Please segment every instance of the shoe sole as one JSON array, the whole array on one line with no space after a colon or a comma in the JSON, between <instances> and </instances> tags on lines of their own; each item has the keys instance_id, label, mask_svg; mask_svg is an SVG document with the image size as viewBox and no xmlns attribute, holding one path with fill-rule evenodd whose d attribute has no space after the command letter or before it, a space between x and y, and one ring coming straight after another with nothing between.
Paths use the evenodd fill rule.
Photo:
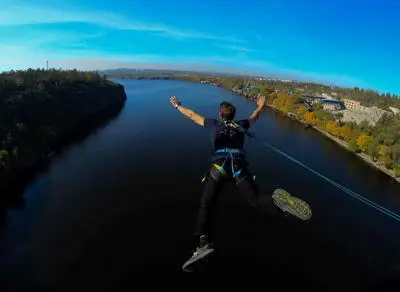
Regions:
<instances>
[{"instance_id":1,"label":"shoe sole","mask_svg":"<svg viewBox=\"0 0 400 292\"><path fill-rule=\"evenodd\" d=\"M214 252L214 249L212 248L210 249L208 249L200 254L196 256L191 258L187 261L184 263L183 267L182 267L184 271L189 272L191 272L190 268L189 270L190 265L191 265L196 262L204 258Z\"/></svg>"},{"instance_id":2,"label":"shoe sole","mask_svg":"<svg viewBox=\"0 0 400 292\"><path fill-rule=\"evenodd\" d=\"M285 213L288 213L304 221L310 220L312 216L312 211L310 206L303 200L296 197L291 196L288 192L282 189L276 189L273 193L272 197L273 199L273 203Z\"/></svg>"}]
</instances>

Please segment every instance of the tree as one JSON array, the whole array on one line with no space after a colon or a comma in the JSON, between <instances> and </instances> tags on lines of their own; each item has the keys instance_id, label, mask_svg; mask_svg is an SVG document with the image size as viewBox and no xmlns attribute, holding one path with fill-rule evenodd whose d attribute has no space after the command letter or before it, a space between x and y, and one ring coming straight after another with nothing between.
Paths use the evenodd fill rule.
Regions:
<instances>
[{"instance_id":1,"label":"tree","mask_svg":"<svg viewBox=\"0 0 400 292\"><path fill-rule=\"evenodd\" d=\"M24 169L27 165L35 162L67 132L74 128L83 120L102 110L109 104L114 102L123 104L124 97L122 87L109 81L97 79L98 75L93 72L86 72L53 70L31 70L0 73L0 105L1 109L0 120L0 165L2 169L2 174L8 173L12 170ZM5 175L0 177L1 182L8 177ZM116 89L115 93L110 91Z\"/></svg>"},{"instance_id":2,"label":"tree","mask_svg":"<svg viewBox=\"0 0 400 292\"><path fill-rule=\"evenodd\" d=\"M394 176L396 177L400 177L400 163L396 163L394 167Z\"/></svg>"},{"instance_id":3,"label":"tree","mask_svg":"<svg viewBox=\"0 0 400 292\"><path fill-rule=\"evenodd\" d=\"M357 145L362 152L367 152L369 144L371 143L372 139L372 137L366 134L361 134L357 139Z\"/></svg>"},{"instance_id":4,"label":"tree","mask_svg":"<svg viewBox=\"0 0 400 292\"><path fill-rule=\"evenodd\" d=\"M371 135L372 131L372 129L368 121L364 120L359 124L358 128L363 132L369 135Z\"/></svg>"},{"instance_id":5,"label":"tree","mask_svg":"<svg viewBox=\"0 0 400 292\"><path fill-rule=\"evenodd\" d=\"M359 150L356 140L352 139L353 140L348 141L348 148L351 152L355 153L359 152Z\"/></svg>"},{"instance_id":6,"label":"tree","mask_svg":"<svg viewBox=\"0 0 400 292\"><path fill-rule=\"evenodd\" d=\"M392 160L398 163L400 163L400 140L399 143L392 146L391 145L391 150Z\"/></svg>"},{"instance_id":7,"label":"tree","mask_svg":"<svg viewBox=\"0 0 400 292\"><path fill-rule=\"evenodd\" d=\"M378 136L378 141L383 144L387 146L391 146L392 145L397 141L400 134L400 133L396 132L395 129L386 128L386 129L379 133Z\"/></svg>"},{"instance_id":8,"label":"tree","mask_svg":"<svg viewBox=\"0 0 400 292\"><path fill-rule=\"evenodd\" d=\"M327 132L335 136L340 136L340 126L338 122L334 121L329 121L326 126L326 130L329 131Z\"/></svg>"},{"instance_id":9,"label":"tree","mask_svg":"<svg viewBox=\"0 0 400 292\"><path fill-rule=\"evenodd\" d=\"M367 153L372 157L373 161L377 161L376 160L378 156L378 142L374 139L372 139L370 143L368 145Z\"/></svg>"},{"instance_id":10,"label":"tree","mask_svg":"<svg viewBox=\"0 0 400 292\"><path fill-rule=\"evenodd\" d=\"M306 112L304 116L304 117L306 121L307 122L312 125L316 125L317 120L314 112Z\"/></svg>"},{"instance_id":11,"label":"tree","mask_svg":"<svg viewBox=\"0 0 400 292\"><path fill-rule=\"evenodd\" d=\"M342 126L344 127L340 127L339 133L341 138L346 141L348 141L352 139L356 139L357 138L357 134L348 126Z\"/></svg>"},{"instance_id":12,"label":"tree","mask_svg":"<svg viewBox=\"0 0 400 292\"><path fill-rule=\"evenodd\" d=\"M391 157L391 150L388 146L380 144L378 147L378 149L379 163L384 165L387 167L389 167L391 165L392 161L390 155Z\"/></svg>"},{"instance_id":13,"label":"tree","mask_svg":"<svg viewBox=\"0 0 400 292\"><path fill-rule=\"evenodd\" d=\"M299 116L300 119L304 119L304 116L307 111L306 107L303 105L298 105L295 110L295 111Z\"/></svg>"}]
</instances>

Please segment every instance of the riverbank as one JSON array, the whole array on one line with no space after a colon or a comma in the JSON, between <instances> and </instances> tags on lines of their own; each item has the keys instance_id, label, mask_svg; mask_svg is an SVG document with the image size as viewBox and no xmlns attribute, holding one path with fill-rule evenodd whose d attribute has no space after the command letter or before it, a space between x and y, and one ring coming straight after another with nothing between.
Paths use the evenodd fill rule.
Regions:
<instances>
[{"instance_id":1,"label":"riverbank","mask_svg":"<svg viewBox=\"0 0 400 292\"><path fill-rule=\"evenodd\" d=\"M82 139L118 115L123 107L127 97L123 86L117 83L106 80L100 80L93 82L85 82L78 80L62 87L58 86L37 92L24 88L18 101L14 103L12 108L7 106L8 99L12 101L15 95L5 95L5 103L3 120L6 129L2 128L3 132L8 131L7 137L13 137L8 141L3 139L3 153L9 153L0 162L4 163L0 166L0 188L2 197L9 195L13 196L22 191L24 187L37 172L47 167L53 159L67 147L73 143ZM51 82L64 82L63 78ZM33 95L40 100L32 100ZM29 128L30 132L22 131ZM15 127L15 120L19 121ZM62 72L63 76L69 73ZM11 116L15 116L13 121Z\"/></svg>"},{"instance_id":2,"label":"riverbank","mask_svg":"<svg viewBox=\"0 0 400 292\"><path fill-rule=\"evenodd\" d=\"M374 161L367 155L363 153L355 153L353 154L364 161L368 164L376 169L381 171L388 175L400 183L400 177L395 177L391 170L387 168L384 166L380 165ZM322 130L315 126L309 126L324 135L349 151L350 151L348 147L346 142ZM305 123L307 123L304 121L299 121Z\"/></svg>"},{"instance_id":3,"label":"riverbank","mask_svg":"<svg viewBox=\"0 0 400 292\"><path fill-rule=\"evenodd\" d=\"M266 107L287 117L303 124L308 128L312 128L331 140L335 142L342 147L349 151L350 151L346 142L342 140L315 126L311 125L306 121L299 119L297 114L289 112L285 113L283 112L273 105L267 103ZM392 178L400 184L400 177L395 177L394 172L383 165L381 165L374 161L371 157L364 153L352 153L357 157L362 160L370 166L384 173ZM248 100L255 102L255 98L243 96ZM238 94L234 90L230 89L233 93Z\"/></svg>"}]
</instances>

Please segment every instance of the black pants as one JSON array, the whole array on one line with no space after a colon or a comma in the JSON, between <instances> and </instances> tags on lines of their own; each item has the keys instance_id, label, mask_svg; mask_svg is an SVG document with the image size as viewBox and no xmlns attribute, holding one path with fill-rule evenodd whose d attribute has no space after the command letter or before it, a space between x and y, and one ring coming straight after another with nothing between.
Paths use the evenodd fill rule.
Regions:
<instances>
[{"instance_id":1,"label":"black pants","mask_svg":"<svg viewBox=\"0 0 400 292\"><path fill-rule=\"evenodd\" d=\"M259 195L258 186L249 170L247 166L247 162L239 163L241 162L236 162L234 168L235 172L241 169L241 173L236 177L232 177L231 163L228 159L225 169L228 175L224 176L213 166L211 167L206 177L203 193L201 200L195 236L206 235L210 238L212 237L212 229L214 221L214 216L216 212L218 194L223 180L232 180L236 185L240 192L250 205L253 208L261 210L267 214L279 213L273 205L271 197L266 195L264 196ZM217 164L221 165L223 161L216 161Z\"/></svg>"}]
</instances>

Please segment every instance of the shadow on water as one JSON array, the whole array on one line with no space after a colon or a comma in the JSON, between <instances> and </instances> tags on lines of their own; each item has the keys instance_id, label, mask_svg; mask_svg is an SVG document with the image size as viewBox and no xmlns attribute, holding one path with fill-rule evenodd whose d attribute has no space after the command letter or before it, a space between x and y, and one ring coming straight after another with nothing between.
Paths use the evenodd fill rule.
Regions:
<instances>
[{"instance_id":1,"label":"shadow on water","mask_svg":"<svg viewBox=\"0 0 400 292\"><path fill-rule=\"evenodd\" d=\"M22 210L25 205L25 201L23 197L24 192L29 184L39 175L47 171L51 165L51 163L63 154L70 147L75 144L80 143L89 137L95 134L102 129L118 118L123 109L125 104L123 103L110 106L105 110L81 122L79 126L68 132L60 139L59 139L51 149L54 155L50 158L41 158L35 165L19 174L16 179L8 181L6 186L0 189L0 227L4 225L5 221L5 216L7 208Z\"/></svg>"}]
</instances>

